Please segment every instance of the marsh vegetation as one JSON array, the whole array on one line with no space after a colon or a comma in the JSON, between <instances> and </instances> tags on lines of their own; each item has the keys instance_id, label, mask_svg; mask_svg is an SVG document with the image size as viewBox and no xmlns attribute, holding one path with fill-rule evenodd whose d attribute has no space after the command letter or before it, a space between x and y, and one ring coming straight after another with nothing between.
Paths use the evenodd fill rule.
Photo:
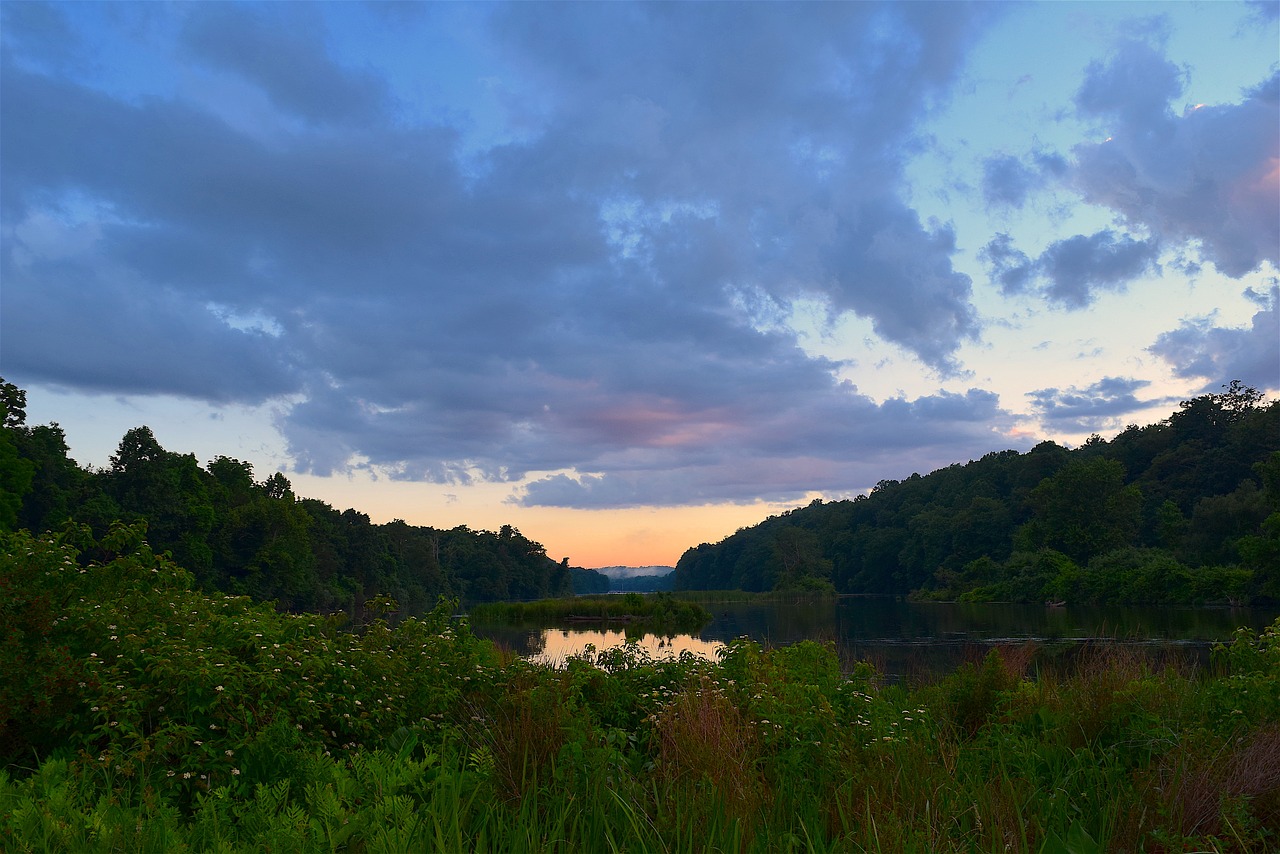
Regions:
<instances>
[{"instance_id":1,"label":"marsh vegetation","mask_svg":"<svg viewBox=\"0 0 1280 854\"><path fill-rule=\"evenodd\" d=\"M732 643L717 663L691 657L655 661L629 647L571 660L562 668L534 666L476 638L447 601L422 617L350 631L323 617L283 614L246 598L200 592L192 575L150 549L138 528L118 525L100 542L75 529L59 536L7 535L0 570L7 641L0 651L0 729L0 844L11 851L404 851L1244 851L1274 850L1280 818L1280 622L1260 635L1246 629L1220 649L1210 669L1163 665L1123 648L1098 648L1065 673L1037 672L1022 647L998 648L942 678L925 683L884 684L870 665L844 666L831 646L809 641L767 651L749 640Z\"/></svg>"}]
</instances>

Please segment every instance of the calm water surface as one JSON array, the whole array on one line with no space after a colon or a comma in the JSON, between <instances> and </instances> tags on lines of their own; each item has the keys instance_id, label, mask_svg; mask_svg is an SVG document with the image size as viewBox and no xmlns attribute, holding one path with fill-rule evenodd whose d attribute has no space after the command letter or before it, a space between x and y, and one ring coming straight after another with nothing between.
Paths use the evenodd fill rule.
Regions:
<instances>
[{"instance_id":1,"label":"calm water surface","mask_svg":"<svg viewBox=\"0 0 1280 854\"><path fill-rule=\"evenodd\" d=\"M556 663L593 645L598 651L633 640L654 656L677 656L686 650L712 659L725 642L744 636L766 645L780 646L808 639L835 642L844 661L868 660L888 676L907 677L950 670L962 662L983 655L991 646L1035 644L1049 657L1092 645L1113 643L1205 662L1213 643L1229 639L1236 628L1244 625L1260 632L1280 616L1280 608L1182 608L1070 606L1053 609L1042 605L920 603L888 598L842 597L838 599L792 603L732 603L704 605L715 617L700 634L664 636L593 627L554 628L474 626L475 634L501 642L528 659Z\"/></svg>"}]
</instances>

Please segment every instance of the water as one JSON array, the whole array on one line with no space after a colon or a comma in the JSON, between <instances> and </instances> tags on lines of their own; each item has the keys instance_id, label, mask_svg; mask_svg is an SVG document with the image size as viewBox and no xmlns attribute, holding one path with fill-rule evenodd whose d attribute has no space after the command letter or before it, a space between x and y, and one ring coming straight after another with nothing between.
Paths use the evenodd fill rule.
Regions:
<instances>
[{"instance_id":1,"label":"water","mask_svg":"<svg viewBox=\"0 0 1280 854\"><path fill-rule=\"evenodd\" d=\"M879 597L845 597L794 603L730 603L705 605L715 618L698 634L658 635L597 627L565 628L474 626L475 634L501 642L523 657L554 664L584 651L589 643L599 650L621 645L631 636L653 656L677 656L685 651L713 659L725 642L744 636L765 645L780 646L808 639L834 642L843 661L868 660L889 677L911 677L946 671L982 655L993 646L1034 644L1049 659L1089 645L1117 644L1204 663L1214 642L1229 640L1239 625L1262 631L1280 615L1280 608L1204 608L1071 606L1052 608L1041 605L922 603Z\"/></svg>"}]
</instances>

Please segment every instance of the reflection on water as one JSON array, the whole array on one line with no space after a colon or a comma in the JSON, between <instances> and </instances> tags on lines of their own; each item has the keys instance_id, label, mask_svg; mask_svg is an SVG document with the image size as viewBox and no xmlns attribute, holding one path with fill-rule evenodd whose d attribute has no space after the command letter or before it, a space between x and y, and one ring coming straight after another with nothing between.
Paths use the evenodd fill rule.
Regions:
<instances>
[{"instance_id":1,"label":"reflection on water","mask_svg":"<svg viewBox=\"0 0 1280 854\"><path fill-rule=\"evenodd\" d=\"M1033 643L1051 652L1076 648L1085 643L1121 643L1206 662L1213 642L1228 640L1239 625L1262 631L1280 615L1280 608L1241 609L1071 606L1053 609L1042 605L916 603L889 598L846 597L795 603L735 603L706 605L715 617L699 635L656 636L633 629L617 630L475 626L475 634L494 640L529 659L556 664L584 651L589 643L601 651L633 640L654 657L678 657L684 650L713 659L724 642L745 636L765 645L780 646L808 639L835 642L843 661L868 660L884 674L899 677L937 673L981 655L993 645Z\"/></svg>"},{"instance_id":2,"label":"reflection on water","mask_svg":"<svg viewBox=\"0 0 1280 854\"><path fill-rule=\"evenodd\" d=\"M705 640L688 634L667 636L648 634L633 635L629 638L623 631L544 629L541 633L542 651L528 657L533 661L557 665L564 662L569 656L582 654L590 646L599 651L614 648L632 640L639 648L654 658L678 657L685 651L714 661L723 646L722 642Z\"/></svg>"}]
</instances>

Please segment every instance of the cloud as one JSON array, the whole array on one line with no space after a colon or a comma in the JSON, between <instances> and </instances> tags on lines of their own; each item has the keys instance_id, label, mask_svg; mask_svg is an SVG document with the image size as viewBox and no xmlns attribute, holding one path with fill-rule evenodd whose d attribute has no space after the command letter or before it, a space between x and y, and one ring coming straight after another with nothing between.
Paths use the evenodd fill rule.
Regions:
<instances>
[{"instance_id":1,"label":"cloud","mask_svg":"<svg viewBox=\"0 0 1280 854\"><path fill-rule=\"evenodd\" d=\"M59 73L55 61L6 63L0 76L0 203L6 372L68 387L252 402L287 398L278 423L298 470L326 475L362 465L393 477L447 482L516 481L535 472L574 472L530 487L526 502L683 503L793 495L879 479L890 449L941 466L965 449L987 451L1008 418L988 392L875 403L835 377L836 364L806 354L788 328L762 323L740 296L749 292L780 308L801 297L868 319L876 333L940 375L958 373L957 349L980 334L969 278L952 266L957 239L950 223L925 222L903 199L904 162L921 144L916 128L946 97L976 36L993 13L989 7L835 4L792 10L777 6L511 6L474 11L476 50L428 74L492 82L494 115L414 101L429 84L407 78L394 61L354 69L335 58L338 7L172 6L147 38L177 34L148 54L169 58L152 80L197 66L195 84L98 88ZM208 85L258 93L285 116L266 133L254 126L254 106L205 94ZM91 63L104 35L65 8ZM377 16L380 25L418 32L433 20ZM123 50L134 33L110 31Z\"/></svg>"},{"instance_id":2,"label":"cloud","mask_svg":"<svg viewBox=\"0 0 1280 854\"><path fill-rule=\"evenodd\" d=\"M1116 426L1124 415L1165 401L1139 400L1136 395L1138 391L1150 385L1149 381L1131 378L1106 377L1085 388L1070 387L1066 389L1050 388L1039 389L1028 393L1034 409L1042 420L1054 429L1075 432L1095 432Z\"/></svg>"},{"instance_id":3,"label":"cloud","mask_svg":"<svg viewBox=\"0 0 1280 854\"><path fill-rule=\"evenodd\" d=\"M1107 229L1088 236L1078 235L1052 243L1039 258L1037 265L1047 283L1045 293L1051 299L1073 309L1090 305L1098 289L1116 289L1154 267L1159 253L1159 246L1155 240L1140 241Z\"/></svg>"},{"instance_id":4,"label":"cloud","mask_svg":"<svg viewBox=\"0 0 1280 854\"><path fill-rule=\"evenodd\" d=\"M902 165L913 144L913 127L957 72L961 49L983 18L952 8L925 16L913 8L813 7L779 27L778 10L767 7L692 6L677 15L658 7L578 8L571 15L518 5L503 8L500 24L507 48L556 95L560 119L548 125L540 146L559 160L571 160L580 174L600 175L644 216L631 223L630 237L662 275L699 286L752 285L783 298L816 295L838 312L851 311L872 319L878 333L940 371L954 370L953 352L979 332L967 277L951 268L955 240L948 226L927 227L899 198ZM714 207L715 214L680 232L658 226L661 210L679 206Z\"/></svg>"},{"instance_id":5,"label":"cloud","mask_svg":"<svg viewBox=\"0 0 1280 854\"><path fill-rule=\"evenodd\" d=\"M1248 327L1218 327L1211 316L1186 320L1177 329L1161 334L1149 350L1169 364L1177 376L1189 379L1207 379L1204 391L1215 390L1221 385L1236 378L1253 387L1274 391L1280 389L1280 287L1273 285L1268 293L1262 294L1251 290L1247 292L1260 306Z\"/></svg>"},{"instance_id":6,"label":"cloud","mask_svg":"<svg viewBox=\"0 0 1280 854\"><path fill-rule=\"evenodd\" d=\"M1146 41L1132 40L1123 42L1108 62L1093 61L1086 68L1085 78L1076 95L1076 106L1083 114L1112 117L1119 120L1121 128L1133 130L1168 128L1173 117L1169 109L1170 102L1183 92L1186 73L1164 57L1162 51Z\"/></svg>"},{"instance_id":7,"label":"cloud","mask_svg":"<svg viewBox=\"0 0 1280 854\"><path fill-rule=\"evenodd\" d=\"M1038 292L1046 299L1069 309L1081 309L1090 305L1101 290L1120 290L1130 281L1158 267L1159 245L1155 240L1138 240L1110 229L1105 229L1092 235L1078 235L1054 242L1035 260L1015 248L1009 235L1000 233L980 251L979 257L987 264L993 278L1000 283L1002 291L1007 294L1027 292L1036 281L1042 283Z\"/></svg>"},{"instance_id":8,"label":"cloud","mask_svg":"<svg viewBox=\"0 0 1280 854\"><path fill-rule=\"evenodd\" d=\"M1030 156L1028 165L1023 159L1007 154L996 155L983 160L982 194L988 207L1002 207L1021 208L1030 194L1047 186L1049 182L1066 174L1068 170L1068 162L1061 155L1051 152L1038 152Z\"/></svg>"},{"instance_id":9,"label":"cloud","mask_svg":"<svg viewBox=\"0 0 1280 854\"><path fill-rule=\"evenodd\" d=\"M278 351L273 336L260 330L238 328L224 315L173 291L156 290L140 301L129 271L101 263L93 252L100 239L89 227L70 228L45 216L33 216L11 230L0 268L5 285L4 310L7 317L47 319L51 322L6 323L0 353L7 372L57 386L95 392L169 394L210 401L259 403L297 389L290 360Z\"/></svg>"},{"instance_id":10,"label":"cloud","mask_svg":"<svg viewBox=\"0 0 1280 854\"><path fill-rule=\"evenodd\" d=\"M827 395L809 396L803 405L775 410L766 406L745 414L757 420L734 429L720 427L717 442L703 448L697 459L680 466L614 465L613 470L594 474L553 474L530 482L519 494L518 502L526 506L605 507L711 503L718 500L748 503L764 498L773 501L797 501L813 490L841 496L865 489L886 476L905 477L913 471L926 472L949 464L966 455L975 458L990 451L993 444L1029 447L1027 440L1008 440L1015 417L999 407L996 395L975 388L963 394L942 393L911 400L897 397L878 404L844 386Z\"/></svg>"},{"instance_id":11,"label":"cloud","mask_svg":"<svg viewBox=\"0 0 1280 854\"><path fill-rule=\"evenodd\" d=\"M1239 277L1259 269L1263 263L1280 264L1280 112L1280 71L1246 93L1237 104L1200 105L1176 115L1170 105L1183 91L1186 73L1165 58L1160 49L1141 41L1124 42L1108 62L1091 63L1075 100L1080 115L1103 124L1111 135L1105 142L1076 145L1071 180L1086 201L1109 208L1124 218L1132 228L1145 230L1163 245L1198 243L1200 254L1228 276Z\"/></svg>"},{"instance_id":12,"label":"cloud","mask_svg":"<svg viewBox=\"0 0 1280 854\"><path fill-rule=\"evenodd\" d=\"M1251 17L1259 23L1265 24L1274 22L1280 19L1280 5L1272 0L1245 0L1245 4L1251 13Z\"/></svg>"},{"instance_id":13,"label":"cloud","mask_svg":"<svg viewBox=\"0 0 1280 854\"><path fill-rule=\"evenodd\" d=\"M60 71L79 69L82 64L80 40L72 30L59 4L32 1L0 5L0 29L4 34L4 49L11 52L18 61Z\"/></svg>"},{"instance_id":14,"label":"cloud","mask_svg":"<svg viewBox=\"0 0 1280 854\"><path fill-rule=\"evenodd\" d=\"M261 89L276 107L317 124L369 122L377 119L390 101L385 82L370 72L345 69L333 61L324 48L325 27L305 5L285 4L251 7L235 4L195 5L185 24L182 40L193 58L236 75Z\"/></svg>"},{"instance_id":15,"label":"cloud","mask_svg":"<svg viewBox=\"0 0 1280 854\"><path fill-rule=\"evenodd\" d=\"M1000 233L979 251L979 258L987 264L993 278L1000 283L1002 292L1007 295L1025 292L1036 276L1036 264L1024 253L1013 246L1013 239L1008 233Z\"/></svg>"}]
</instances>

